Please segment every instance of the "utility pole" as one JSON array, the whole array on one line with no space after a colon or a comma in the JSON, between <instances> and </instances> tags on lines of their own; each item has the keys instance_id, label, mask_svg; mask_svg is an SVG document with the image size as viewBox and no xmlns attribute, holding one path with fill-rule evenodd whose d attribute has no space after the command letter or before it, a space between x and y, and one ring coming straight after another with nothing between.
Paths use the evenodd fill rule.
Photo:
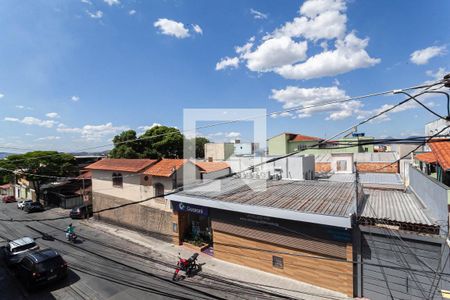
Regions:
<instances>
[{"instance_id":1,"label":"utility pole","mask_svg":"<svg viewBox=\"0 0 450 300\"><path fill-rule=\"evenodd\" d=\"M356 214L354 220L354 224L353 229L354 233L352 234L353 238L353 248L355 251L353 254L353 259L355 262L353 265L353 270L356 275L354 278L354 294L358 297L362 297L363 274L362 261L361 233L359 227L358 220L360 211L359 210L359 197L364 195L360 195L359 188L359 173L357 168L357 164L358 163L354 162L355 176L355 206Z\"/></svg>"}]
</instances>

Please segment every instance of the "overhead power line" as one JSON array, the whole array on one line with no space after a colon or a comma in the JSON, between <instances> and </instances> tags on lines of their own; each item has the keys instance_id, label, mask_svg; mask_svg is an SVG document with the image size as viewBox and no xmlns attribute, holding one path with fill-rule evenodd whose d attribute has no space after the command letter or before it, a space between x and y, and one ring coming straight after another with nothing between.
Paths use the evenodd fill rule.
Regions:
<instances>
[{"instance_id":1,"label":"overhead power line","mask_svg":"<svg viewBox=\"0 0 450 300\"><path fill-rule=\"evenodd\" d=\"M190 129L180 132L184 134L188 132L196 132L201 129L203 129L246 121L262 117L266 117L280 114L284 112L299 111L341 103L357 100L367 99L368 98L392 94L393 95L402 91L407 91L426 88L430 88L443 83L445 80L441 80L428 84L417 85L409 87L384 91L342 99L335 100L323 103L314 104L306 106L302 105L283 110L272 112L266 114L253 116L232 120L219 122ZM174 133L166 133L152 136L142 137L135 139L126 140L115 144L116 146L124 144L133 143L145 140L148 140L173 134ZM102 145L82 148L74 151L75 152L79 152L113 146L114 146L113 142ZM328 139L330 140L344 133L349 131L358 125L351 127ZM37 159L51 156L59 154L48 155L32 158Z\"/></svg>"}]
</instances>

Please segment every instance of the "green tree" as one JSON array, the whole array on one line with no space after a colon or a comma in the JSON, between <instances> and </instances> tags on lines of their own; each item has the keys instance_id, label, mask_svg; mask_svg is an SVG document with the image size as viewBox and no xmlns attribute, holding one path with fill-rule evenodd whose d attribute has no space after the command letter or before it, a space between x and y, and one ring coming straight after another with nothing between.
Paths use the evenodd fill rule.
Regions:
<instances>
[{"instance_id":1,"label":"green tree","mask_svg":"<svg viewBox=\"0 0 450 300\"><path fill-rule=\"evenodd\" d=\"M205 144L210 142L207 138L203 137L196 137L195 142L195 148L196 158L204 158L205 156L205 152L204 147L205 149Z\"/></svg>"},{"instance_id":2,"label":"green tree","mask_svg":"<svg viewBox=\"0 0 450 300\"><path fill-rule=\"evenodd\" d=\"M56 181L57 177L63 177L76 176L80 173L74 157L72 155L64 153L59 153L55 151L34 151L23 154L18 154L10 155L6 158L0 161L0 170L4 173L14 171L18 176L22 176L32 184L38 201L41 197L41 185L49 182Z\"/></svg>"},{"instance_id":3,"label":"green tree","mask_svg":"<svg viewBox=\"0 0 450 300\"><path fill-rule=\"evenodd\" d=\"M108 154L112 158L138 158L141 156L138 154L142 152L142 146L140 141L136 141L137 137L135 130L127 130L114 137L113 141L115 148Z\"/></svg>"},{"instance_id":4,"label":"green tree","mask_svg":"<svg viewBox=\"0 0 450 300\"><path fill-rule=\"evenodd\" d=\"M158 159L163 158L179 158L183 157L183 141L184 137L178 129L173 127L161 126L156 126L147 130L144 134L139 137L143 150L141 153L141 157L146 158Z\"/></svg>"}]
</instances>

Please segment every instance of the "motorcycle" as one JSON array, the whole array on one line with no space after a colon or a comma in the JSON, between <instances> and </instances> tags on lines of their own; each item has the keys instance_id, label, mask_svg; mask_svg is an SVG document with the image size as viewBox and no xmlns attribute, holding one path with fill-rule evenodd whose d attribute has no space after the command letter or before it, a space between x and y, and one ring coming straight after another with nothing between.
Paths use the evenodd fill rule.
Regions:
<instances>
[{"instance_id":1,"label":"motorcycle","mask_svg":"<svg viewBox=\"0 0 450 300\"><path fill-rule=\"evenodd\" d=\"M197 263L197 259L199 255L198 253L194 253L189 259L185 259L181 257L180 253L179 252L177 266L173 275L172 281L178 281L180 277L179 272L183 270L188 278L192 275L196 274L197 272L201 271L201 266Z\"/></svg>"},{"instance_id":2,"label":"motorcycle","mask_svg":"<svg viewBox=\"0 0 450 300\"><path fill-rule=\"evenodd\" d=\"M71 240L71 242L76 243L77 238L78 238L76 234L74 233L70 233L68 234L67 235L67 239L70 243Z\"/></svg>"}]
</instances>

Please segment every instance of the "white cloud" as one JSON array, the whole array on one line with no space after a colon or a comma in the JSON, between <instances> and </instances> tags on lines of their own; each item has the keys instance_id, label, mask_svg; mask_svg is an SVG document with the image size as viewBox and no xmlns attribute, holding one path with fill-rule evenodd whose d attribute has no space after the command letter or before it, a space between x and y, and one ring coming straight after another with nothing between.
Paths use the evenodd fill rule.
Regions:
<instances>
[{"instance_id":1,"label":"white cloud","mask_svg":"<svg viewBox=\"0 0 450 300\"><path fill-rule=\"evenodd\" d=\"M91 12L88 10L86 10L87 15L92 18L95 19L99 19L103 17L103 12L99 10L98 10L95 12Z\"/></svg>"},{"instance_id":2,"label":"white cloud","mask_svg":"<svg viewBox=\"0 0 450 300\"><path fill-rule=\"evenodd\" d=\"M368 44L368 38L364 39L360 39L353 33L351 33L346 36L344 40L337 40L335 45L337 49L329 51L325 51L311 57L303 63L292 65L287 65L279 68L275 71L286 79L308 79L332 76L345 73L357 69L370 67L377 64L382 60L375 58L371 58L365 50Z\"/></svg>"},{"instance_id":3,"label":"white cloud","mask_svg":"<svg viewBox=\"0 0 450 300\"><path fill-rule=\"evenodd\" d=\"M0 99L4 98L6 96L4 94L0 93Z\"/></svg>"},{"instance_id":4,"label":"white cloud","mask_svg":"<svg viewBox=\"0 0 450 300\"><path fill-rule=\"evenodd\" d=\"M228 138L236 138L241 136L241 133L239 132L228 132L225 136Z\"/></svg>"},{"instance_id":5,"label":"white cloud","mask_svg":"<svg viewBox=\"0 0 450 300\"><path fill-rule=\"evenodd\" d=\"M140 135L144 133L148 130L158 126L163 126L162 124L156 123L151 124L153 125L148 125L140 126L139 125L138 130L142 131L138 134Z\"/></svg>"},{"instance_id":6,"label":"white cloud","mask_svg":"<svg viewBox=\"0 0 450 300\"><path fill-rule=\"evenodd\" d=\"M57 124L57 122L52 120L41 120L37 118L31 117L25 117L22 119L14 118L10 117L6 117L5 116L4 121L15 122L21 123L27 125L33 125L37 126L50 128Z\"/></svg>"},{"instance_id":7,"label":"white cloud","mask_svg":"<svg viewBox=\"0 0 450 300\"><path fill-rule=\"evenodd\" d=\"M19 109L33 110L32 109L32 108L27 106L21 105L16 105L15 107Z\"/></svg>"},{"instance_id":8,"label":"white cloud","mask_svg":"<svg viewBox=\"0 0 450 300\"><path fill-rule=\"evenodd\" d=\"M279 113L274 113L270 115L271 117L271 118L288 117L295 118L295 116L290 112L281 112Z\"/></svg>"},{"instance_id":9,"label":"white cloud","mask_svg":"<svg viewBox=\"0 0 450 300\"><path fill-rule=\"evenodd\" d=\"M29 133L25 133L25 136L33 136L33 134Z\"/></svg>"},{"instance_id":10,"label":"white cloud","mask_svg":"<svg viewBox=\"0 0 450 300\"><path fill-rule=\"evenodd\" d=\"M58 140L62 138L58 136L45 136L47 137L43 137L35 139L35 141L47 141Z\"/></svg>"},{"instance_id":11,"label":"white cloud","mask_svg":"<svg viewBox=\"0 0 450 300\"><path fill-rule=\"evenodd\" d=\"M203 34L203 31L201 27L197 24L192 24L192 27L194 31L195 32L201 35Z\"/></svg>"},{"instance_id":12,"label":"white cloud","mask_svg":"<svg viewBox=\"0 0 450 300\"><path fill-rule=\"evenodd\" d=\"M58 113L54 112L49 112L51 113L47 113L46 115L48 118L52 118L52 119L56 118L60 118L60 115Z\"/></svg>"},{"instance_id":13,"label":"white cloud","mask_svg":"<svg viewBox=\"0 0 450 300\"><path fill-rule=\"evenodd\" d=\"M118 0L104 0L104 2L110 6L117 5L121 4L120 3L120 1Z\"/></svg>"},{"instance_id":14,"label":"white cloud","mask_svg":"<svg viewBox=\"0 0 450 300\"><path fill-rule=\"evenodd\" d=\"M252 8L251 7L250 12L253 15L254 19L267 19L267 14L265 14Z\"/></svg>"},{"instance_id":15,"label":"white cloud","mask_svg":"<svg viewBox=\"0 0 450 300\"><path fill-rule=\"evenodd\" d=\"M280 37L278 38L272 38L267 40L263 43L253 52L248 51L243 54L242 57L247 60L247 68L253 71L263 72L272 70L279 67L302 61L306 58L307 45L306 41L296 43L289 37ZM241 48L236 50L241 51ZM244 52L247 49L243 49Z\"/></svg>"},{"instance_id":16,"label":"white cloud","mask_svg":"<svg viewBox=\"0 0 450 300\"><path fill-rule=\"evenodd\" d=\"M317 9L317 15L296 17L292 22L287 22L281 27L276 30L272 35L279 36L299 37L303 37L309 40L316 41L320 39L326 39L343 38L345 34L347 18L343 12L345 12L345 4L343 4L339 10L328 9L320 10ZM309 3L317 2L315 1L306 1L302 8ZM319 1L322 2L328 2L335 3L344 1Z\"/></svg>"},{"instance_id":17,"label":"white cloud","mask_svg":"<svg viewBox=\"0 0 450 300\"><path fill-rule=\"evenodd\" d=\"M174 21L175 20L170 20L166 18L161 18L154 22L154 27L158 28L162 34L168 35L170 36L174 36L177 38L186 38L190 36L189 34L189 30L185 27L183 23Z\"/></svg>"},{"instance_id":18,"label":"white cloud","mask_svg":"<svg viewBox=\"0 0 450 300\"><path fill-rule=\"evenodd\" d=\"M98 125L85 125L80 128L71 128L64 126L58 126L57 131L64 133L79 133L83 139L90 141L95 140L99 140L104 137L113 135L125 130L127 130L130 128L123 126L114 126L110 121L109 123Z\"/></svg>"},{"instance_id":19,"label":"white cloud","mask_svg":"<svg viewBox=\"0 0 450 300\"><path fill-rule=\"evenodd\" d=\"M80 0L81 2L85 4L92 5L92 2L89 0Z\"/></svg>"},{"instance_id":20,"label":"white cloud","mask_svg":"<svg viewBox=\"0 0 450 300\"><path fill-rule=\"evenodd\" d=\"M277 28L271 33L265 35L254 51L251 50L256 44L254 36L245 45L235 47L235 51L238 55L239 62L246 62L247 69L257 72L274 72L287 79L310 79L337 75L361 68L366 68L378 64L381 60L377 58L372 58L366 51L369 38L359 39L354 32L348 32L347 25L346 4L344 0L306 0L299 10L299 16ZM320 46L322 51L308 58L308 41Z\"/></svg>"},{"instance_id":21,"label":"white cloud","mask_svg":"<svg viewBox=\"0 0 450 300\"><path fill-rule=\"evenodd\" d=\"M133 9L128 12L129 15L133 15L136 14L137 11Z\"/></svg>"},{"instance_id":22,"label":"white cloud","mask_svg":"<svg viewBox=\"0 0 450 300\"><path fill-rule=\"evenodd\" d=\"M440 67L439 69L433 72L432 70L428 70L426 71L426 75L433 78L435 80L442 80L445 75L449 73L449 72L445 70L445 68Z\"/></svg>"},{"instance_id":23,"label":"white cloud","mask_svg":"<svg viewBox=\"0 0 450 300\"><path fill-rule=\"evenodd\" d=\"M226 58L222 58L220 62L216 63L216 65L215 69L218 70L222 70L228 68L237 68L239 64L239 58L237 57L229 58L231 57L224 57Z\"/></svg>"},{"instance_id":24,"label":"white cloud","mask_svg":"<svg viewBox=\"0 0 450 300\"><path fill-rule=\"evenodd\" d=\"M75 102L77 102L81 99L80 98L79 96L75 96L75 95L71 97L71 100Z\"/></svg>"},{"instance_id":25,"label":"white cloud","mask_svg":"<svg viewBox=\"0 0 450 300\"><path fill-rule=\"evenodd\" d=\"M414 51L410 56L411 63L412 62L416 64L419 65L427 64L431 58L444 55L446 52L446 46L432 46L427 48Z\"/></svg>"},{"instance_id":26,"label":"white cloud","mask_svg":"<svg viewBox=\"0 0 450 300\"><path fill-rule=\"evenodd\" d=\"M284 89L277 90L273 88L271 98L276 100L282 103L284 109L300 108L297 110L292 110L292 112L285 112L277 114L275 117L293 117L293 113L296 113L298 118L304 118L309 117L316 113L328 113L327 119L334 120L344 119L358 112L362 105L361 101L351 101L340 103L336 103L324 105L323 104L339 100L344 100L349 98L344 90L334 86L330 87L302 88L291 86L289 86Z\"/></svg>"}]
</instances>

